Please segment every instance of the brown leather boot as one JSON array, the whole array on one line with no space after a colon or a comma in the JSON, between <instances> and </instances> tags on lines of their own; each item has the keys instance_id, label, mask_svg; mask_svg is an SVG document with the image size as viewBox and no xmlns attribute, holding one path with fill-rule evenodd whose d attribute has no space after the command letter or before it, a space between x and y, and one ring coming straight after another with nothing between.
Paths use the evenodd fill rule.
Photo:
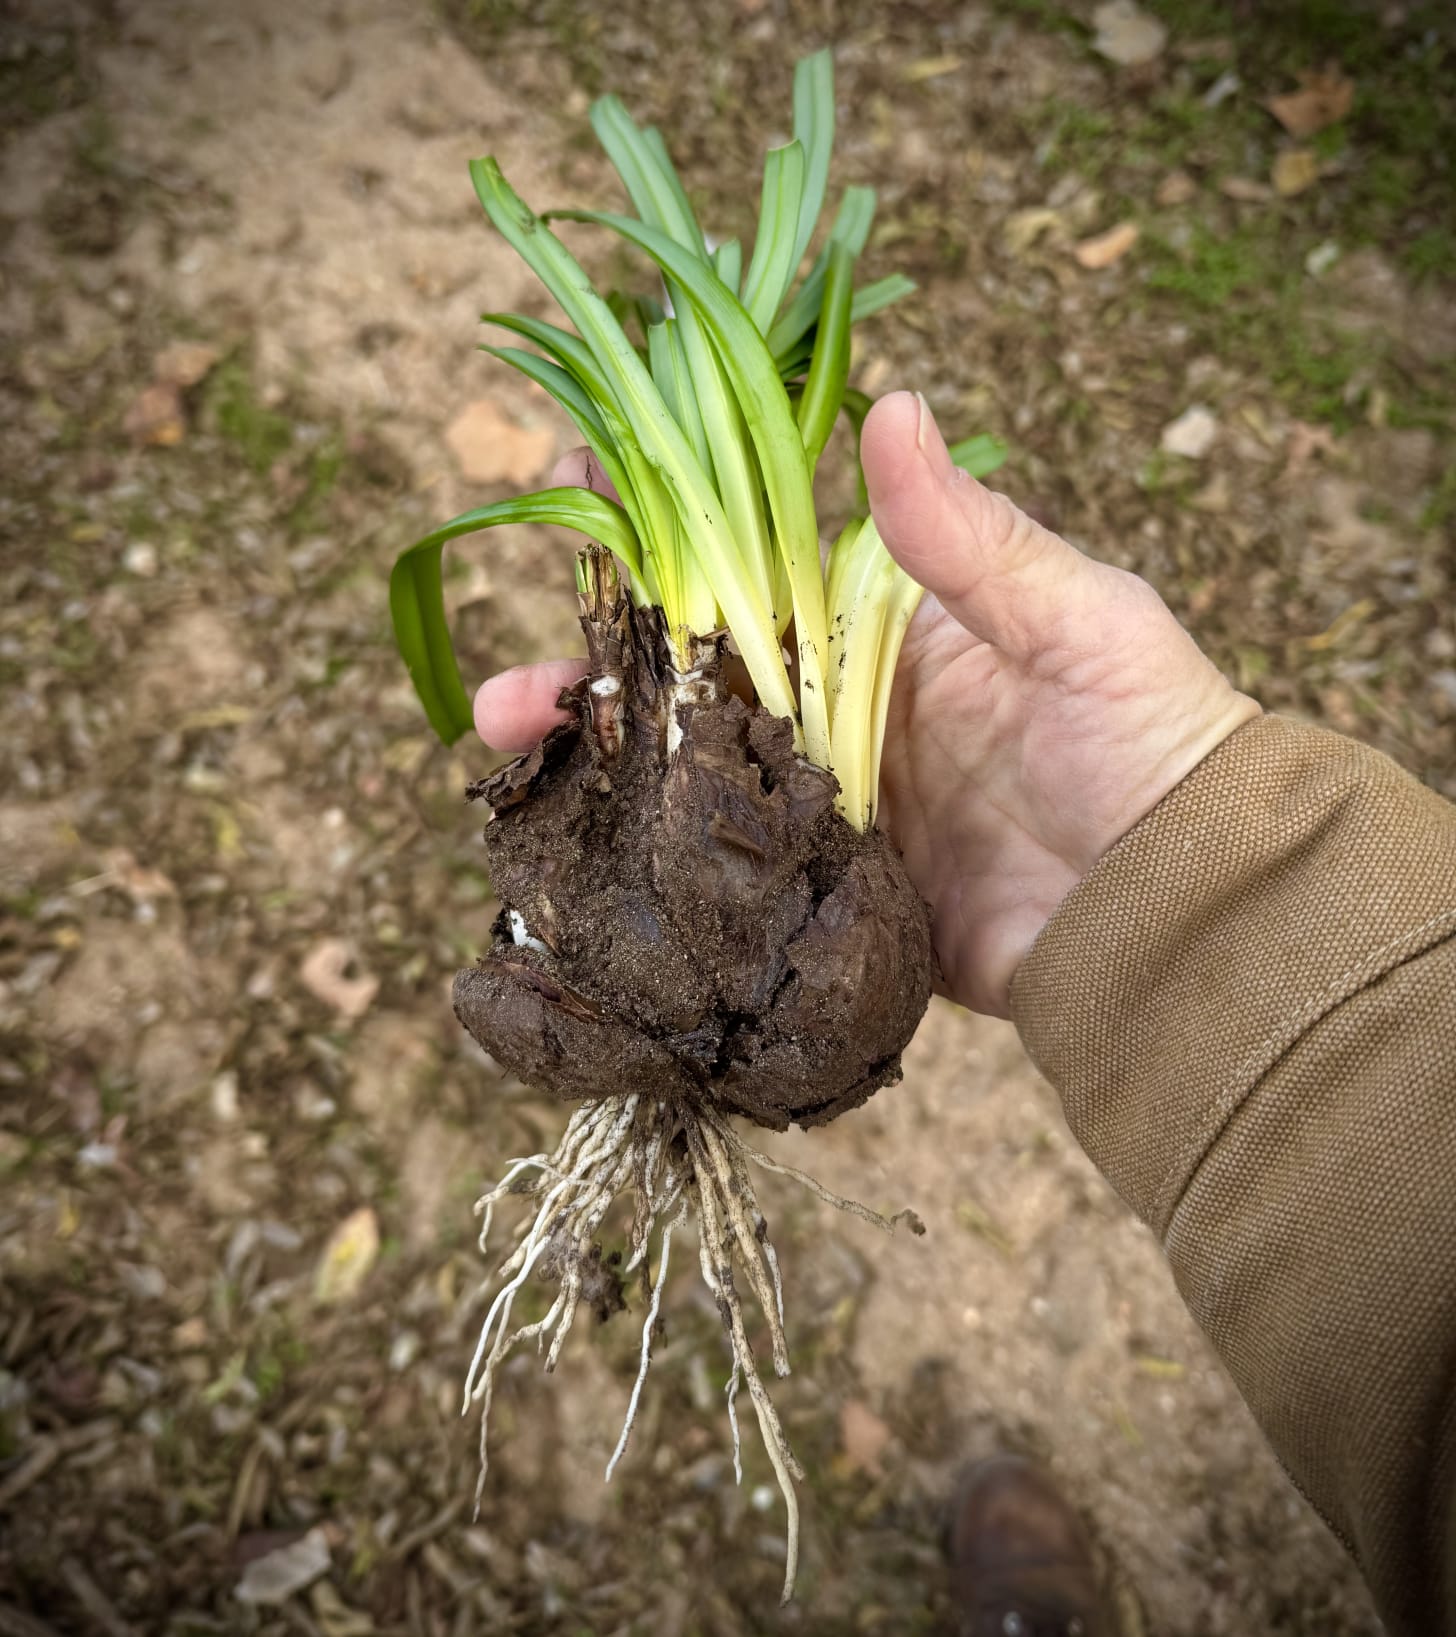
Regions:
<instances>
[{"instance_id":1,"label":"brown leather boot","mask_svg":"<svg viewBox=\"0 0 1456 1637\"><path fill-rule=\"evenodd\" d=\"M953 1506L948 1539L953 1601L960 1637L1108 1637L1108 1627L1101 1610L1091 1543L1083 1523L1042 1470L1015 1456L999 1456L976 1464L961 1480Z\"/></svg>"}]
</instances>

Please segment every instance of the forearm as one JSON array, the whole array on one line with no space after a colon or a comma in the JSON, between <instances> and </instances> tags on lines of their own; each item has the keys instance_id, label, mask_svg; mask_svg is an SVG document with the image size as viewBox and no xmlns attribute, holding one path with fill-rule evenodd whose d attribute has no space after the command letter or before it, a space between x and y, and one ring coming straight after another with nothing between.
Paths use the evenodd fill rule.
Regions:
<instances>
[{"instance_id":1,"label":"forearm","mask_svg":"<svg viewBox=\"0 0 1456 1637\"><path fill-rule=\"evenodd\" d=\"M1016 975L1012 1008L1030 1052L1061 1093L1072 1130L1131 1205L1159 1234L1185 1299L1215 1344L1292 1476L1357 1556L1393 1633L1456 1630L1456 810L1380 756L1340 737L1271 717L1245 726L1189 776L1070 894Z\"/></svg>"}]
</instances>

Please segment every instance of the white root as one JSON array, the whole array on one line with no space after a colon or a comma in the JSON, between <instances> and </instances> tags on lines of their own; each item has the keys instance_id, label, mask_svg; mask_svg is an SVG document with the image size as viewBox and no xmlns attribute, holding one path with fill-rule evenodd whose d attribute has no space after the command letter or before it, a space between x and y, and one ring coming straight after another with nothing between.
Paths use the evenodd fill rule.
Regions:
<instances>
[{"instance_id":1,"label":"white root","mask_svg":"<svg viewBox=\"0 0 1456 1637\"><path fill-rule=\"evenodd\" d=\"M609 1483L618 1462L625 1451L636 1416L641 1391L650 1365L652 1337L659 1313L662 1293L668 1269L672 1234L685 1218L687 1208L683 1206L676 1217L665 1227L662 1235L658 1276L653 1286L648 1310L643 1326L639 1371L634 1384L619 1441L607 1466L604 1480Z\"/></svg>"},{"instance_id":2,"label":"white root","mask_svg":"<svg viewBox=\"0 0 1456 1637\"><path fill-rule=\"evenodd\" d=\"M736 1358L726 1389L727 1409L732 1438L733 1461L736 1485L742 1486L741 1442L739 1422L737 1417L736 1398L740 1383L741 1370Z\"/></svg>"},{"instance_id":3,"label":"white root","mask_svg":"<svg viewBox=\"0 0 1456 1637\"><path fill-rule=\"evenodd\" d=\"M597 1234L614 1203L627 1192L636 1196L622 1273L647 1264L655 1231L660 1227L658 1269L649 1289L637 1370L619 1440L605 1471L609 1482L628 1446L652 1360L653 1342L667 1281L672 1238L691 1213L698 1218L699 1270L721 1316L732 1365L725 1393L736 1481L742 1482L741 1433L736 1401L741 1386L747 1388L762 1438L785 1501L787 1547L783 1602L791 1597L798 1567L799 1517L794 1480L803 1477L754 1358L734 1274L740 1270L763 1317L776 1374L789 1374L781 1268L750 1176L750 1164L796 1181L820 1199L887 1232L904 1216L922 1231L910 1212L890 1219L830 1192L806 1174L757 1152L734 1131L724 1116L705 1106L690 1110L623 1095L575 1110L555 1151L512 1160L501 1180L476 1203L484 1252L497 1202L513 1194L537 1203L495 1276L502 1282L488 1308L466 1379L462 1411L478 1404L481 1421L477 1510L488 1467L487 1420L499 1370L516 1346L534 1340L548 1372L554 1371L582 1300L591 1295L591 1281L618 1278L614 1264L603 1268ZM545 1317L511 1328L513 1304L534 1272L560 1286Z\"/></svg>"}]
</instances>

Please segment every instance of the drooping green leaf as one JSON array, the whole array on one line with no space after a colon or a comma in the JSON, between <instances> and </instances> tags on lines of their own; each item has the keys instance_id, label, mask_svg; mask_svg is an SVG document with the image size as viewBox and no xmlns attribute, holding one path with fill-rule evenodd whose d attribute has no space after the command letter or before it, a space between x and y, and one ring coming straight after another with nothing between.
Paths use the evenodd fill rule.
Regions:
<instances>
[{"instance_id":1,"label":"drooping green leaf","mask_svg":"<svg viewBox=\"0 0 1456 1637\"><path fill-rule=\"evenodd\" d=\"M507 364L546 390L567 412L579 432L591 448L619 495L623 493L625 477L609 433L592 398L566 370L554 362L520 348L499 348L482 344L478 349Z\"/></svg>"},{"instance_id":2,"label":"drooping green leaf","mask_svg":"<svg viewBox=\"0 0 1456 1637\"><path fill-rule=\"evenodd\" d=\"M991 434L978 434L951 445L948 452L952 463L979 479L989 475L1001 467L1008 457L1008 446L1004 441Z\"/></svg>"},{"instance_id":3,"label":"drooping green leaf","mask_svg":"<svg viewBox=\"0 0 1456 1637\"><path fill-rule=\"evenodd\" d=\"M466 534L506 523L535 523L569 527L604 543L635 573L641 570L640 546L626 513L612 501L584 489L558 488L501 501L460 515L414 544L398 557L390 576L390 606L396 641L432 727L445 743L452 743L472 727L472 706L463 686L450 635L444 606L442 566L443 546Z\"/></svg>"},{"instance_id":4,"label":"drooping green leaf","mask_svg":"<svg viewBox=\"0 0 1456 1637\"><path fill-rule=\"evenodd\" d=\"M504 328L531 341L576 379L586 392L596 401L609 400L611 396L605 377L597 365L591 350L580 337L547 321L516 314L494 312L482 315L481 322Z\"/></svg>"},{"instance_id":5,"label":"drooping green leaf","mask_svg":"<svg viewBox=\"0 0 1456 1637\"><path fill-rule=\"evenodd\" d=\"M857 323L914 292L917 287L914 281L900 274L893 274L855 291L852 308L851 323Z\"/></svg>"},{"instance_id":6,"label":"drooping green leaf","mask_svg":"<svg viewBox=\"0 0 1456 1637\"><path fill-rule=\"evenodd\" d=\"M686 249L701 259L705 255L703 235L659 132L655 128L641 129L616 96L605 96L593 104L590 114L592 126L642 219L666 232Z\"/></svg>"},{"instance_id":7,"label":"drooping green leaf","mask_svg":"<svg viewBox=\"0 0 1456 1637\"><path fill-rule=\"evenodd\" d=\"M523 349L483 347L479 349L502 360L541 386L567 411L623 505L640 539L651 534L666 503L659 493L661 484L648 472L645 484L629 462L624 463L619 454L624 429L614 415L610 423L603 418L598 402L563 368ZM661 590L656 563L645 555L639 572L631 575L633 591L653 603L660 601Z\"/></svg>"}]
</instances>

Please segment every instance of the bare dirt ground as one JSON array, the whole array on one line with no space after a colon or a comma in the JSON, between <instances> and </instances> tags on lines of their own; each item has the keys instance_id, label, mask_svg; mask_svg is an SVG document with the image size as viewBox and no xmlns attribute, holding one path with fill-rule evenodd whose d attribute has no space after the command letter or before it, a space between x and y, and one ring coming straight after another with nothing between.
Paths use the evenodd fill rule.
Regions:
<instances>
[{"instance_id":1,"label":"bare dirt ground","mask_svg":"<svg viewBox=\"0 0 1456 1637\"><path fill-rule=\"evenodd\" d=\"M554 1379L519 1360L496 1402L491 1482L472 1522L475 1444L457 1401L481 1308L470 1202L507 1156L543 1147L559 1116L475 1055L449 1015L448 978L483 942L494 910L461 789L487 755L433 744L389 644L383 581L395 551L438 518L539 479L569 436L548 405L471 351L482 309L546 309L477 213L464 161L494 150L526 197L545 204L617 197L585 133L589 97L609 87L668 129L693 190L731 230L747 228L758 152L785 134L789 65L801 48L837 42L843 131L835 175L882 189L873 271L909 270L922 293L866 330L857 381L923 386L948 426L1010 440L1004 486L1081 544L1149 576L1222 664L1268 703L1367 737L1456 795L1456 630L1452 623L1456 310L1453 306L1451 36L1441 8L1292 5L1273 23L1238 3L1162 7L1173 28L1153 61L1128 69L1097 55L1079 5L789 5L786 0L574 8L548 0L270 0L34 4L5 23L0 172L0 680L0 1634L902 1632L946 1629L939 1512L958 1466L1006 1446L1045 1458L1092 1520L1130 1632L1358 1634L1377 1630L1354 1570L1288 1483L1177 1298L1157 1248L1080 1154L1010 1029L936 1004L908 1056L905 1084L834 1127L771 1145L842 1192L924 1216L927 1239L886 1241L779 1186L764 1193L783 1254L796 1370L777 1397L809 1475L799 1600L780 1613L781 1509L754 1439L735 1488L721 1406L726 1367L717 1321L684 1258L632 1451L610 1489L600 1483L636 1366L634 1318L577 1332ZM524 530L462 555L452 589L478 671L573 646L569 549ZM1347 115L1305 140L1285 134L1260 101L1330 59L1354 84ZM1082 267L1071 247L1127 220L1141 236L1106 268ZM1198 456L1166 449L1165 427L1201 406L1213 440ZM483 443L453 425L471 404L499 477L466 479Z\"/></svg>"}]
</instances>

